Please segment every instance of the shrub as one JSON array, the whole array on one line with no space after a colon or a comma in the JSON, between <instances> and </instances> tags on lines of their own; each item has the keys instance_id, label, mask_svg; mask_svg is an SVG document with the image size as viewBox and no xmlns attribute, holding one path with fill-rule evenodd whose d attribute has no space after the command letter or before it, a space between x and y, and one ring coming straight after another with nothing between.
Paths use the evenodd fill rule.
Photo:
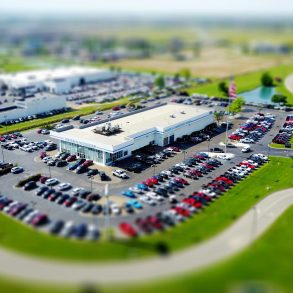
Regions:
<instances>
[{"instance_id":1,"label":"shrub","mask_svg":"<svg viewBox=\"0 0 293 293\"><path fill-rule=\"evenodd\" d=\"M41 174L34 174L36 175L29 176L29 177L18 182L17 187L22 187L27 183L30 181L35 181L35 182L39 181L39 180L41 176Z\"/></svg>"}]
</instances>

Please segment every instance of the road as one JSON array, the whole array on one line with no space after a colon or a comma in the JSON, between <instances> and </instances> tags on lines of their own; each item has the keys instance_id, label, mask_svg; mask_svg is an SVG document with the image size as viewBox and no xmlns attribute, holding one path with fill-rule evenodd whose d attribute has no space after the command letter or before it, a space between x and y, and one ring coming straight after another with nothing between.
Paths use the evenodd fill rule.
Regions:
<instances>
[{"instance_id":1,"label":"road","mask_svg":"<svg viewBox=\"0 0 293 293\"><path fill-rule=\"evenodd\" d=\"M30 281L44 281L48 282L77 284L87 282L105 284L121 283L139 281L146 281L166 277L174 276L187 271L195 271L230 257L241 251L264 233L277 219L285 210L293 204L293 188L281 191L272 194L261 201L240 218L231 226L217 236L198 245L174 254L168 257L158 257L145 260L127 261L107 263L70 263L41 259L22 255L0 248L0 275L23 279Z\"/></svg>"},{"instance_id":2,"label":"road","mask_svg":"<svg viewBox=\"0 0 293 293\"><path fill-rule=\"evenodd\" d=\"M289 75L286 79L285 81L285 85L289 92L293 93L293 75Z\"/></svg>"}]
</instances>

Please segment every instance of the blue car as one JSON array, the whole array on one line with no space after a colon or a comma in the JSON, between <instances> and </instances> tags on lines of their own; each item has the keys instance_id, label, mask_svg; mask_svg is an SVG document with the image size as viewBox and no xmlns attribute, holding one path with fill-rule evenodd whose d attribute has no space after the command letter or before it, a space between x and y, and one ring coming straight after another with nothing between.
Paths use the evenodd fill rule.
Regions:
<instances>
[{"instance_id":1,"label":"blue car","mask_svg":"<svg viewBox=\"0 0 293 293\"><path fill-rule=\"evenodd\" d=\"M87 233L87 225L83 223L78 225L75 228L74 232L74 236L78 238L83 238Z\"/></svg>"},{"instance_id":2,"label":"blue car","mask_svg":"<svg viewBox=\"0 0 293 293\"><path fill-rule=\"evenodd\" d=\"M129 200L127 203L127 205L133 207L137 209L142 209L142 207L143 207L141 203L136 200Z\"/></svg>"},{"instance_id":3,"label":"blue car","mask_svg":"<svg viewBox=\"0 0 293 293\"><path fill-rule=\"evenodd\" d=\"M67 168L67 170L70 170L71 171L76 169L79 165L80 164L74 163L70 164Z\"/></svg>"},{"instance_id":4,"label":"blue car","mask_svg":"<svg viewBox=\"0 0 293 293\"><path fill-rule=\"evenodd\" d=\"M133 192L130 190L125 190L127 191L123 191L122 194L123 195L131 198L135 198L136 197L134 193L135 192Z\"/></svg>"},{"instance_id":5,"label":"blue car","mask_svg":"<svg viewBox=\"0 0 293 293\"><path fill-rule=\"evenodd\" d=\"M140 183L142 184L138 184L135 186L139 189L146 191L148 190L148 186L147 185Z\"/></svg>"}]
</instances>

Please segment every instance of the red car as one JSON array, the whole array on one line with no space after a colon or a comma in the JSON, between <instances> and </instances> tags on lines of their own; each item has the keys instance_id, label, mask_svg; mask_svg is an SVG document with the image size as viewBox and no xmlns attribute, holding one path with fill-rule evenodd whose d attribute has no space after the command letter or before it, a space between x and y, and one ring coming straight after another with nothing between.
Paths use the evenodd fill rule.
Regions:
<instances>
[{"instance_id":1,"label":"red car","mask_svg":"<svg viewBox=\"0 0 293 293\"><path fill-rule=\"evenodd\" d=\"M47 155L47 153L45 152L41 152L39 157L41 158L39 159L42 159L46 157Z\"/></svg>"},{"instance_id":2,"label":"red car","mask_svg":"<svg viewBox=\"0 0 293 293\"><path fill-rule=\"evenodd\" d=\"M137 232L131 224L125 222L121 222L123 223L120 223L119 228L121 231L121 232L130 237L135 237L137 236Z\"/></svg>"},{"instance_id":3,"label":"red car","mask_svg":"<svg viewBox=\"0 0 293 293\"><path fill-rule=\"evenodd\" d=\"M185 185L189 185L189 182L183 178L179 177L175 177L174 180L181 183Z\"/></svg>"},{"instance_id":4,"label":"red car","mask_svg":"<svg viewBox=\"0 0 293 293\"><path fill-rule=\"evenodd\" d=\"M238 165L242 166L246 166L252 169L255 169L255 166L251 164L243 162L242 162Z\"/></svg>"},{"instance_id":5,"label":"red car","mask_svg":"<svg viewBox=\"0 0 293 293\"><path fill-rule=\"evenodd\" d=\"M71 162L76 160L76 155L71 155L69 156L68 156L66 160L67 162Z\"/></svg>"},{"instance_id":6,"label":"red car","mask_svg":"<svg viewBox=\"0 0 293 293\"><path fill-rule=\"evenodd\" d=\"M173 210L178 214L179 214L185 217L189 217L190 215L190 211L179 206L176 206L176 207L171 210Z\"/></svg>"},{"instance_id":7,"label":"red car","mask_svg":"<svg viewBox=\"0 0 293 293\"><path fill-rule=\"evenodd\" d=\"M46 180L50 178L46 176L41 176L39 180L42 184L45 184Z\"/></svg>"},{"instance_id":8,"label":"red car","mask_svg":"<svg viewBox=\"0 0 293 293\"><path fill-rule=\"evenodd\" d=\"M194 199L195 198L187 198L182 201L182 202L192 206L198 209L202 208L202 204Z\"/></svg>"},{"instance_id":9,"label":"red car","mask_svg":"<svg viewBox=\"0 0 293 293\"><path fill-rule=\"evenodd\" d=\"M218 177L214 180L218 181L222 181L228 184L229 185L233 184L233 181L232 180L222 176L220 177Z\"/></svg>"},{"instance_id":10,"label":"red car","mask_svg":"<svg viewBox=\"0 0 293 293\"><path fill-rule=\"evenodd\" d=\"M152 180L148 179L142 182L141 183L149 187L153 187L154 183L153 184Z\"/></svg>"},{"instance_id":11,"label":"red car","mask_svg":"<svg viewBox=\"0 0 293 293\"><path fill-rule=\"evenodd\" d=\"M152 231L152 229L147 221L148 220L146 220L139 218L135 221L136 224L139 228L141 230L145 233L151 233Z\"/></svg>"},{"instance_id":12,"label":"red car","mask_svg":"<svg viewBox=\"0 0 293 293\"><path fill-rule=\"evenodd\" d=\"M75 197L72 197L68 198L66 201L65 199L64 206L69 207L75 202L77 201L77 198Z\"/></svg>"},{"instance_id":13,"label":"red car","mask_svg":"<svg viewBox=\"0 0 293 293\"><path fill-rule=\"evenodd\" d=\"M43 214L38 214L31 220L30 224L34 225L32 226L37 226L47 222L48 218L47 219L47 215Z\"/></svg>"},{"instance_id":14,"label":"red car","mask_svg":"<svg viewBox=\"0 0 293 293\"><path fill-rule=\"evenodd\" d=\"M116 111L118 111L122 108L119 106L115 106L111 108L113 109L111 110Z\"/></svg>"},{"instance_id":15,"label":"red car","mask_svg":"<svg viewBox=\"0 0 293 293\"><path fill-rule=\"evenodd\" d=\"M92 164L93 166L93 161L91 160L86 160L82 165L82 166L87 167L91 166Z\"/></svg>"},{"instance_id":16,"label":"red car","mask_svg":"<svg viewBox=\"0 0 293 293\"><path fill-rule=\"evenodd\" d=\"M241 136L237 135L231 135L227 137L232 140L237 140L237 141L241 139Z\"/></svg>"},{"instance_id":17,"label":"red car","mask_svg":"<svg viewBox=\"0 0 293 293\"><path fill-rule=\"evenodd\" d=\"M149 178L153 183L154 184L156 185L160 183L159 182L157 178L153 177L152 177L150 178Z\"/></svg>"},{"instance_id":18,"label":"red car","mask_svg":"<svg viewBox=\"0 0 293 293\"><path fill-rule=\"evenodd\" d=\"M41 134L42 130L43 129L38 129L37 132L39 134Z\"/></svg>"},{"instance_id":19,"label":"red car","mask_svg":"<svg viewBox=\"0 0 293 293\"><path fill-rule=\"evenodd\" d=\"M161 222L157 217L153 216L150 216L146 218L147 222L155 228L160 230L163 229L162 223Z\"/></svg>"},{"instance_id":20,"label":"red car","mask_svg":"<svg viewBox=\"0 0 293 293\"><path fill-rule=\"evenodd\" d=\"M0 136L0 142L5 142L7 140L2 136Z\"/></svg>"}]
</instances>

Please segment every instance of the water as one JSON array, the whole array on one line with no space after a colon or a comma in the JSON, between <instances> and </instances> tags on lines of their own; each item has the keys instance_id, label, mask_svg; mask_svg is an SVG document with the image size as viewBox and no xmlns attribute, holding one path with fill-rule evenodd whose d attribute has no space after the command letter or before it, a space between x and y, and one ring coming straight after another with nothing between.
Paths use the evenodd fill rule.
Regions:
<instances>
[{"instance_id":1,"label":"water","mask_svg":"<svg viewBox=\"0 0 293 293\"><path fill-rule=\"evenodd\" d=\"M244 98L246 102L258 103L265 104L276 104L271 101L272 96L276 93L276 92L274 87L259 87L255 89L250 91L244 92L239 94L239 96Z\"/></svg>"}]
</instances>

